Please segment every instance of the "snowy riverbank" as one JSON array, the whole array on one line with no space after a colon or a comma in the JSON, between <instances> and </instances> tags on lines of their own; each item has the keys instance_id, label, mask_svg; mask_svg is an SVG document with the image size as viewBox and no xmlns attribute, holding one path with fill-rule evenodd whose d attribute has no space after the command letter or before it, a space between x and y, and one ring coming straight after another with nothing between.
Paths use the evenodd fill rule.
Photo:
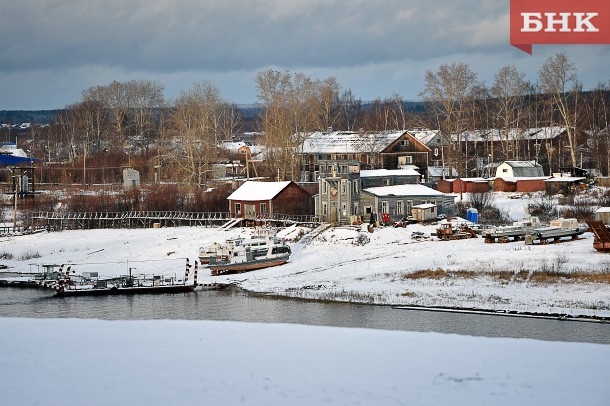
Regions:
<instances>
[{"instance_id":1,"label":"snowy riverbank","mask_svg":"<svg viewBox=\"0 0 610 406\"><path fill-rule=\"evenodd\" d=\"M402 405L407 404L430 405L448 404L455 405L607 405L610 400L609 378L610 345L551 342L524 339L488 338L427 333L271 324L201 321L105 321L97 320L0 318L0 356L3 366L0 371L3 404L11 405L85 405L134 404L160 405L229 404L265 405L274 404L307 405Z\"/></svg>"},{"instance_id":2,"label":"snowy riverbank","mask_svg":"<svg viewBox=\"0 0 610 406\"><path fill-rule=\"evenodd\" d=\"M232 283L251 291L305 298L399 305L435 306L610 317L610 284L588 280L541 280L535 275L553 273L608 273L610 269L610 255L596 252L592 247L592 234L586 233L578 240L542 246L528 246L521 242L502 244L486 244L480 239L445 242L432 239L421 241L410 238L413 230L429 234L435 230L434 226L411 225L406 228L381 228L371 234L358 227L331 228L307 243L302 239L291 244L293 253L289 262L282 266L241 274L212 277L205 268L199 271L199 281L203 283ZM120 230L90 230L43 233L1 239L0 262L13 271L36 271L41 264L71 264L76 273L93 271L105 276L128 274L130 267L133 273L183 275L185 259L196 260L199 247L240 235L251 234L250 228L220 231L216 228L176 228ZM302 230L290 228L279 232L283 237L292 238Z\"/></svg>"}]
</instances>

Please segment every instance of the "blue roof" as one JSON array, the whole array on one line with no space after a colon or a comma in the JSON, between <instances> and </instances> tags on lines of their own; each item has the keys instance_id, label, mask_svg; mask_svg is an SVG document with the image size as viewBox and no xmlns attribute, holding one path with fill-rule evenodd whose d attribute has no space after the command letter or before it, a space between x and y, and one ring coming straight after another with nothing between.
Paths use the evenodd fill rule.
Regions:
<instances>
[{"instance_id":1,"label":"blue roof","mask_svg":"<svg viewBox=\"0 0 610 406\"><path fill-rule=\"evenodd\" d=\"M16 156L9 154L0 154L0 166L12 166L26 164L31 164L38 161L37 159Z\"/></svg>"}]
</instances>

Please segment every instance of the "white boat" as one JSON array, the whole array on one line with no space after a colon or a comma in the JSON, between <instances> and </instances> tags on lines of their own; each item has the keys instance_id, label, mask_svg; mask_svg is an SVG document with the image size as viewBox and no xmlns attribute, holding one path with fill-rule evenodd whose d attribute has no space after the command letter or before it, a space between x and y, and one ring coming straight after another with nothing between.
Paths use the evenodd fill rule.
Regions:
<instances>
[{"instance_id":1,"label":"white boat","mask_svg":"<svg viewBox=\"0 0 610 406\"><path fill-rule=\"evenodd\" d=\"M210 257L209 266L212 275L217 275L229 273L240 273L284 264L288 260L291 253L290 247L275 236L264 236L256 238L239 238L229 240L216 251L215 255Z\"/></svg>"},{"instance_id":2,"label":"white boat","mask_svg":"<svg viewBox=\"0 0 610 406\"><path fill-rule=\"evenodd\" d=\"M512 225L500 226L485 230L482 232L482 236L487 243L502 242L508 242L512 240L516 241L524 238L527 233L532 231L536 226L540 226L540 223L537 217L531 217L519 221L515 221Z\"/></svg>"},{"instance_id":3,"label":"white boat","mask_svg":"<svg viewBox=\"0 0 610 406\"><path fill-rule=\"evenodd\" d=\"M567 219L562 218L550 221L550 226L546 227L536 228L531 232L527 233L525 237L525 243L529 245L533 244L536 240L540 241L540 244L545 244L552 240L553 242L557 242L564 237L569 237L575 239L586 231L586 229L580 226L576 218L569 218Z\"/></svg>"}]
</instances>

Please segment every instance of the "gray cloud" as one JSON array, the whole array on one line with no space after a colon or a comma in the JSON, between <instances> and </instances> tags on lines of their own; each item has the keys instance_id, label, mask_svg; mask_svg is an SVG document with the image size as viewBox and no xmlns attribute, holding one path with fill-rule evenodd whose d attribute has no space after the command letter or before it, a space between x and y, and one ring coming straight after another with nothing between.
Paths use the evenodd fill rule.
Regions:
<instances>
[{"instance_id":1,"label":"gray cloud","mask_svg":"<svg viewBox=\"0 0 610 406\"><path fill-rule=\"evenodd\" d=\"M541 47L532 58L511 48L508 42L508 2L493 0L463 0L452 2L437 0L383 0L377 1L349 0L131 0L79 1L69 0L9 2L4 0L0 21L0 35L4 40L0 48L0 89L15 89L18 93L0 95L0 108L55 108L78 100L81 91L92 85L143 77L158 80L165 84L169 98L198 80L210 79L218 84L226 98L240 102L254 102L256 97L254 77L256 71L271 66L307 72L323 77L333 75L346 87L351 87L356 95L367 99L388 96L395 91L407 97L415 97L422 85L425 68L434 68L438 62L457 58L468 63L483 76L508 62L525 65L527 73L536 72L530 67L543 60L546 50ZM608 65L608 46L568 48L587 63L586 74L594 80L606 80L601 65ZM17 90L16 79L29 91L27 95Z\"/></svg>"}]
</instances>

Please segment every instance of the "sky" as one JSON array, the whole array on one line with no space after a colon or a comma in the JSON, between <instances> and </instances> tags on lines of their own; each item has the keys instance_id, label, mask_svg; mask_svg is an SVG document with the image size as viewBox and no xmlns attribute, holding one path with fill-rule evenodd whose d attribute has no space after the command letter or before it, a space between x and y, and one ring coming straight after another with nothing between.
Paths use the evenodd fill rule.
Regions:
<instances>
[{"instance_id":1,"label":"sky","mask_svg":"<svg viewBox=\"0 0 610 406\"><path fill-rule=\"evenodd\" d=\"M548 56L563 51L576 65L585 89L610 80L610 45L535 45L533 57L509 45L509 0L377 0L95 0L26 0L22 1L0 0L0 110L61 108L79 101L84 89L117 81L148 79L162 83L169 102L197 82L209 81L217 86L227 101L244 104L257 102L256 73L269 68L301 72L320 79L335 76L343 88L351 89L355 96L364 100L390 97L394 92L409 100L417 100L427 69L436 70L442 63L465 62L489 85L500 66L513 64L526 73L529 80L535 81L538 70Z\"/></svg>"}]
</instances>

